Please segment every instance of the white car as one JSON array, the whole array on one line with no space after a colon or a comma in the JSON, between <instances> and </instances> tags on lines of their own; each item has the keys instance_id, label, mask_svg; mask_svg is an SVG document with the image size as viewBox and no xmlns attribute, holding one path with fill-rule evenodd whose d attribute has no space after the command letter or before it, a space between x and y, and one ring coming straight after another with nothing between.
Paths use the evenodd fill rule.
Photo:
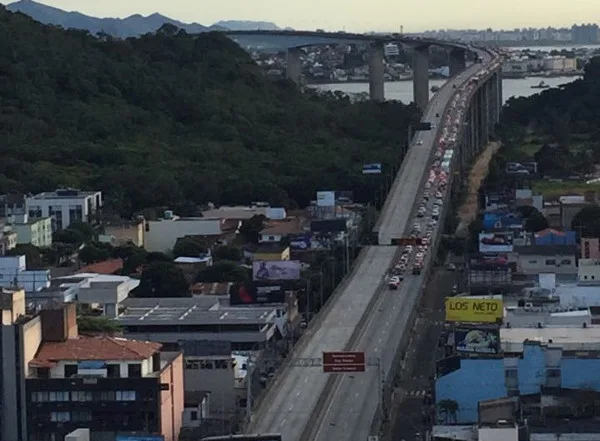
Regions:
<instances>
[{"instance_id":1,"label":"white car","mask_svg":"<svg viewBox=\"0 0 600 441\"><path fill-rule=\"evenodd\" d=\"M388 282L388 287L393 290L398 289L399 286L401 281L399 277L398 276L394 276L390 278Z\"/></svg>"},{"instance_id":2,"label":"white car","mask_svg":"<svg viewBox=\"0 0 600 441\"><path fill-rule=\"evenodd\" d=\"M422 140L418 140L416 144L417 145L423 145L423 141Z\"/></svg>"}]
</instances>

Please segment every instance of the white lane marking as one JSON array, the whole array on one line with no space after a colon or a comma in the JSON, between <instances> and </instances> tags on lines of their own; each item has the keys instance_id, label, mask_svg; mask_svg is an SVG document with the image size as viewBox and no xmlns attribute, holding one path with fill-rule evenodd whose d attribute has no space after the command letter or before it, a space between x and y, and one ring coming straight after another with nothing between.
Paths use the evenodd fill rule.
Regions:
<instances>
[{"instance_id":1,"label":"white lane marking","mask_svg":"<svg viewBox=\"0 0 600 441\"><path fill-rule=\"evenodd\" d=\"M284 418L281 423L280 426L281 427L283 427L286 422L286 419Z\"/></svg>"}]
</instances>

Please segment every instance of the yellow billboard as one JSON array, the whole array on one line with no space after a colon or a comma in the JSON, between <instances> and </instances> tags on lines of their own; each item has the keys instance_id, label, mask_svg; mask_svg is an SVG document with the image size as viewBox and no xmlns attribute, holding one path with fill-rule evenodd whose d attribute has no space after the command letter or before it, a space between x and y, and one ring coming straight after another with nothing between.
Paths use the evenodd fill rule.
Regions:
<instances>
[{"instance_id":1,"label":"yellow billboard","mask_svg":"<svg viewBox=\"0 0 600 441\"><path fill-rule=\"evenodd\" d=\"M453 322L493 323L503 318L503 303L502 299L491 299L456 297L450 297L445 299L446 321Z\"/></svg>"}]
</instances>

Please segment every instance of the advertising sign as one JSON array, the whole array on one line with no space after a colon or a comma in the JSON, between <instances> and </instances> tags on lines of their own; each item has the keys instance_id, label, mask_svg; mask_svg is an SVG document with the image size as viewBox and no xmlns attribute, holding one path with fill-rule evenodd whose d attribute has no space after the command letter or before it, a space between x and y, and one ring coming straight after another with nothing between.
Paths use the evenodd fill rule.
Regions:
<instances>
[{"instance_id":1,"label":"advertising sign","mask_svg":"<svg viewBox=\"0 0 600 441\"><path fill-rule=\"evenodd\" d=\"M333 191L321 191L317 192L317 206L320 207L334 207L335 205L335 192Z\"/></svg>"},{"instance_id":2,"label":"advertising sign","mask_svg":"<svg viewBox=\"0 0 600 441\"><path fill-rule=\"evenodd\" d=\"M311 247L311 235L298 235L290 237L290 247L294 250L309 250Z\"/></svg>"},{"instance_id":3,"label":"advertising sign","mask_svg":"<svg viewBox=\"0 0 600 441\"><path fill-rule=\"evenodd\" d=\"M346 231L347 227L347 219L325 219L323 220L315 220L311 221L311 232L316 233L337 233L341 232Z\"/></svg>"},{"instance_id":4,"label":"advertising sign","mask_svg":"<svg viewBox=\"0 0 600 441\"><path fill-rule=\"evenodd\" d=\"M496 354L499 352L499 329L462 328L455 329L455 339L457 352L479 353Z\"/></svg>"},{"instance_id":5,"label":"advertising sign","mask_svg":"<svg viewBox=\"0 0 600 441\"><path fill-rule=\"evenodd\" d=\"M248 283L244 283L231 285L229 292L230 296L230 305L248 305L259 304L280 303L284 303L285 299L285 292L281 286L269 285L263 285Z\"/></svg>"},{"instance_id":6,"label":"advertising sign","mask_svg":"<svg viewBox=\"0 0 600 441\"><path fill-rule=\"evenodd\" d=\"M367 164L363 165L362 173L365 174L381 174L382 172L382 164L380 163L370 163L372 164Z\"/></svg>"},{"instance_id":7,"label":"advertising sign","mask_svg":"<svg viewBox=\"0 0 600 441\"><path fill-rule=\"evenodd\" d=\"M155 435L151 435L129 436L122 436L118 435L117 437L116 435L116 441L164 441L164 437L163 436Z\"/></svg>"},{"instance_id":8,"label":"advertising sign","mask_svg":"<svg viewBox=\"0 0 600 441\"><path fill-rule=\"evenodd\" d=\"M480 298L452 297L445 298L445 317L446 321L451 322L491 323L494 323L503 318L504 312L503 303L502 299Z\"/></svg>"},{"instance_id":9,"label":"advertising sign","mask_svg":"<svg viewBox=\"0 0 600 441\"><path fill-rule=\"evenodd\" d=\"M253 261L253 281L267 281L290 280L296 280L300 278L300 261L295 261L286 260L284 261Z\"/></svg>"},{"instance_id":10,"label":"advertising sign","mask_svg":"<svg viewBox=\"0 0 600 441\"><path fill-rule=\"evenodd\" d=\"M513 233L509 231L504 232L499 232L487 233L483 232L479 234L479 252L484 253L505 253L513 251Z\"/></svg>"},{"instance_id":11,"label":"advertising sign","mask_svg":"<svg viewBox=\"0 0 600 441\"><path fill-rule=\"evenodd\" d=\"M506 165L506 173L509 174L535 175L537 172L537 162L525 162L521 163L513 162L508 162Z\"/></svg>"}]
</instances>

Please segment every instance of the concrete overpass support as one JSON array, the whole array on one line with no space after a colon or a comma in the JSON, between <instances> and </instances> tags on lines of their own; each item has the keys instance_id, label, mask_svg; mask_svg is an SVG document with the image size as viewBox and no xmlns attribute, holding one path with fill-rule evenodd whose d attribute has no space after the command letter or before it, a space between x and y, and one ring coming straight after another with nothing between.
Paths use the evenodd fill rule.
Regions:
<instances>
[{"instance_id":1,"label":"concrete overpass support","mask_svg":"<svg viewBox=\"0 0 600 441\"><path fill-rule=\"evenodd\" d=\"M369 85L370 99L374 101L384 101L385 98L384 93L384 49L382 43L375 43L370 46L369 55Z\"/></svg>"},{"instance_id":2,"label":"concrete overpass support","mask_svg":"<svg viewBox=\"0 0 600 441\"><path fill-rule=\"evenodd\" d=\"M449 73L450 77L453 77L462 71L466 69L466 54L465 50L455 48L450 50L449 55Z\"/></svg>"},{"instance_id":3,"label":"concrete overpass support","mask_svg":"<svg viewBox=\"0 0 600 441\"><path fill-rule=\"evenodd\" d=\"M482 147L486 145L489 141L490 125L489 113L490 105L489 98L490 100L489 87L490 82L488 79L483 86L481 92L482 119Z\"/></svg>"},{"instance_id":4,"label":"concrete overpass support","mask_svg":"<svg viewBox=\"0 0 600 441\"><path fill-rule=\"evenodd\" d=\"M300 58L302 51L298 48L288 48L286 58L287 66L286 73L286 77L292 81L297 84L301 84L302 74L302 66Z\"/></svg>"},{"instance_id":5,"label":"concrete overpass support","mask_svg":"<svg viewBox=\"0 0 600 441\"><path fill-rule=\"evenodd\" d=\"M418 108L424 111L427 106L429 99L429 46L426 45L422 46L414 47L413 66L413 91L414 101Z\"/></svg>"},{"instance_id":6,"label":"concrete overpass support","mask_svg":"<svg viewBox=\"0 0 600 441\"><path fill-rule=\"evenodd\" d=\"M503 81L502 74L501 70L498 70L496 74L497 81L498 105L498 114L497 118L499 122L502 109L504 101L503 94Z\"/></svg>"}]
</instances>

